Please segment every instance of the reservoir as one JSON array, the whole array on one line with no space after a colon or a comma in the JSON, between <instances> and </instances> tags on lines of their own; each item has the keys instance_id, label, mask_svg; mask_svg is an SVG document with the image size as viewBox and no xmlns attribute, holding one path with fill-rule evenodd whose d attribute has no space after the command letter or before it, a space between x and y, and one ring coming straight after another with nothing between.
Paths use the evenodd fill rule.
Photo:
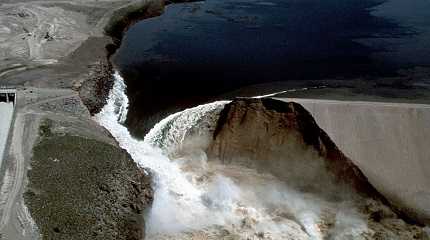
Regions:
<instances>
[{"instance_id":1,"label":"reservoir","mask_svg":"<svg viewBox=\"0 0 430 240\"><path fill-rule=\"evenodd\" d=\"M246 86L282 82L286 87L335 86L348 82L349 86L372 83L387 86L404 86L403 79L409 84L410 77L385 83L385 79L399 76L405 73L413 72L419 67L430 67L430 44L430 5L428 1L418 0L408 1L405 7L400 0L379 1L373 0L329 0L325 1L311 0L209 0L206 1L168 5L161 16L144 20L131 27L125 35L121 46L114 58L114 63L124 78L128 87L127 91L130 101L130 111L126 122L135 134L142 135L156 122L170 113L217 99L221 95ZM141 124L144 117L146 124Z\"/></svg>"}]
</instances>

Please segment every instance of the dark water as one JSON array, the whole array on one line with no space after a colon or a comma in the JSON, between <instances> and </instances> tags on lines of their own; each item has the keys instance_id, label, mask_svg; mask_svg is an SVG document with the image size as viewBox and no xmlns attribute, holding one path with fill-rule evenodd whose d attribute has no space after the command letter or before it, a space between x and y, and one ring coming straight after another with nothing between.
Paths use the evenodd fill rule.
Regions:
<instances>
[{"instance_id":1,"label":"dark water","mask_svg":"<svg viewBox=\"0 0 430 240\"><path fill-rule=\"evenodd\" d=\"M130 109L127 122L135 134L142 134L162 117L171 112L211 100L216 96L249 85L274 82L285 82L298 80L305 85L311 80L336 79L367 79L371 81L378 78L397 77L399 69L421 65L428 66L430 62L430 54L427 47L430 37L424 33L428 32L430 23L423 20L430 11L430 4L425 0L413 0L407 3L415 3L421 12L416 16L417 11L405 7L397 0L390 1L360 0L208 0L204 2L199 2L169 5L162 16L141 21L129 30L114 61L126 80L130 102ZM415 16L415 22L407 16Z\"/></svg>"}]
</instances>

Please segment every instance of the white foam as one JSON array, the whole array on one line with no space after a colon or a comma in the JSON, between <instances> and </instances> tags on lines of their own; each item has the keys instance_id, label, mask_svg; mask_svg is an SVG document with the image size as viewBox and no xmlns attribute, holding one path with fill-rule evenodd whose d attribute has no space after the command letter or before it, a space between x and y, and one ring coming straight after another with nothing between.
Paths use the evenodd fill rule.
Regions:
<instances>
[{"instance_id":1,"label":"white foam","mask_svg":"<svg viewBox=\"0 0 430 240\"><path fill-rule=\"evenodd\" d=\"M201 231L208 236L215 235L215 240L225 233L238 236L242 239L323 239L319 224L324 220L320 217L325 208L336 209L333 204L308 193L301 193L285 186L271 176L262 175L254 170L222 165L215 162L208 162L204 149L208 133L212 130L217 114L226 102L217 102L196 107L172 115L159 122L147 135L143 141L133 138L126 127L122 125L126 117L128 105L124 81L119 74L115 73L115 82L107 104L95 118L102 125L108 129L122 147L128 151L137 164L151 170L154 175L154 201L146 219L147 239L190 239L189 233ZM180 156L170 160L161 149L153 146L166 147L167 144L172 147L183 146L184 150ZM350 216L351 221L343 225L339 224L338 232L343 233L355 227L357 220ZM359 221L360 228L355 230L363 233L368 228ZM191 135L198 136L188 140Z\"/></svg>"},{"instance_id":2,"label":"white foam","mask_svg":"<svg viewBox=\"0 0 430 240\"><path fill-rule=\"evenodd\" d=\"M296 89L290 89L282 91L272 93L264 95L255 96L252 98L258 98L256 99L263 98L274 97L278 95L288 93L301 91L305 91L313 89L319 89L326 88L326 86L322 85L323 86L307 87Z\"/></svg>"}]
</instances>

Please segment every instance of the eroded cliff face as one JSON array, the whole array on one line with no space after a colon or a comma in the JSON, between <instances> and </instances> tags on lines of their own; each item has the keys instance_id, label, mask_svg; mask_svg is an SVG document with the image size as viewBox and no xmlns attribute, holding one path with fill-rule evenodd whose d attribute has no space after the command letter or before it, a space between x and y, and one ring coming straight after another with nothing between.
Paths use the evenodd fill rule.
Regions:
<instances>
[{"instance_id":1,"label":"eroded cliff face","mask_svg":"<svg viewBox=\"0 0 430 240\"><path fill-rule=\"evenodd\" d=\"M323 172L331 175L337 183L351 185L357 192L381 198L379 194L368 182L366 178L358 168L340 151L323 130L319 128L312 116L300 105L294 102L286 103L272 99L240 99L227 104L221 113L215 130L213 134L214 139L208 150L209 158L218 159L226 163L234 162L269 172L287 181L292 180L297 181L302 180L315 182L316 184L321 183L321 178L330 178L330 176L321 176Z\"/></svg>"},{"instance_id":2,"label":"eroded cliff face","mask_svg":"<svg viewBox=\"0 0 430 240\"><path fill-rule=\"evenodd\" d=\"M288 103L272 99L237 99L226 105L220 114L213 136L206 151L209 162L220 162L225 165L241 166L245 169L255 169L260 173L273 175L290 187L300 192L309 194L318 199L324 199L331 204L342 206L345 202L349 202L352 209L356 209L357 213L365 223L368 229L361 234L361 238L353 235L353 239L428 239L427 233L420 227L414 225L414 221L397 208L393 206L369 183L367 179L357 166L340 151L329 137L316 123L311 114L299 104L292 102ZM336 240L336 225L349 221L347 217L343 217L333 209L328 207L323 210L321 221L318 226L323 237L332 237Z\"/></svg>"},{"instance_id":3,"label":"eroded cliff face","mask_svg":"<svg viewBox=\"0 0 430 240\"><path fill-rule=\"evenodd\" d=\"M145 142L162 149L163 153L169 157L167 165L172 165L177 171L172 172L174 180L166 182L168 191L157 193L163 197L155 198L154 205L161 209L159 215L156 208L152 208L154 215L164 218L163 209L169 209L169 218L180 219L179 223L190 227L183 231L157 233L155 239L319 239L405 239L428 239L428 233L388 203L385 199L369 182L357 166L340 151L327 135L316 123L311 115L299 104L292 102L288 103L271 99L247 99L243 98L228 102L218 102L203 105L174 114L157 124L146 136ZM189 220L188 216L198 216L199 221ZM172 226L168 225L160 228L170 230ZM181 184L177 184L176 179L182 179ZM149 216L147 222L155 222Z\"/></svg>"}]
</instances>

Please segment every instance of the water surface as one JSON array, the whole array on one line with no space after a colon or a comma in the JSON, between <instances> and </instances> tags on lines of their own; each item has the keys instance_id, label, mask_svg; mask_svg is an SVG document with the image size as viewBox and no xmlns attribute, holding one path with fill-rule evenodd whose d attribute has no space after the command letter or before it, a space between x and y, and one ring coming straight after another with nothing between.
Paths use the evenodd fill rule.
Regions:
<instances>
[{"instance_id":1,"label":"water surface","mask_svg":"<svg viewBox=\"0 0 430 240\"><path fill-rule=\"evenodd\" d=\"M430 66L429 37L429 20L430 5L424 0L408 1L407 7L398 0L386 1L364 0L224 0L206 0L208 1L169 5L164 14L158 17L141 21L129 30L115 59L115 63L126 80L130 102L130 108L127 124L138 133L143 133L162 117L171 112L212 100L219 95L242 87L256 84L278 82L298 82L303 85L318 85L315 80L335 79L339 80L356 79L363 81L375 81L382 78L397 77L400 69L407 69L419 66ZM146 119L147 126L143 126L142 119Z\"/></svg>"}]
</instances>

